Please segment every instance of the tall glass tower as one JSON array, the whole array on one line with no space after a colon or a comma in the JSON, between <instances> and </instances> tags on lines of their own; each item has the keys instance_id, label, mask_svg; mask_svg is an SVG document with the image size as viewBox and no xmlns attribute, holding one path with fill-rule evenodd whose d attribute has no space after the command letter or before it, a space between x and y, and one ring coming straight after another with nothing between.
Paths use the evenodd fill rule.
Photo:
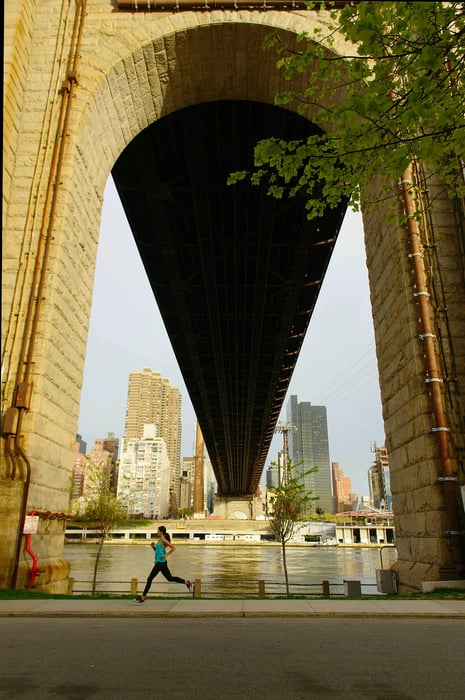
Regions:
<instances>
[{"instance_id":1,"label":"tall glass tower","mask_svg":"<svg viewBox=\"0 0 465 700\"><path fill-rule=\"evenodd\" d=\"M287 405L287 419L298 430L289 432L289 456L292 461L293 465L299 465L298 470L304 472L318 466L318 471L304 476L304 483L307 490L319 500L312 501L308 504L307 513L315 512L317 508L329 513L334 513L334 502L331 486L331 477L326 406L314 406L309 402L298 402L297 396L291 395Z\"/></svg>"}]
</instances>

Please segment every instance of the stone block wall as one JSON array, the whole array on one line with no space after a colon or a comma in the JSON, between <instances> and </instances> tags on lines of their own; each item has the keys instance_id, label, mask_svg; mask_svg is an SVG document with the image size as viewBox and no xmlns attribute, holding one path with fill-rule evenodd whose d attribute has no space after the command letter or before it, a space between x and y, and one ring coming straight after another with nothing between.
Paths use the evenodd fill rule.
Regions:
<instances>
[{"instance_id":1,"label":"stone block wall","mask_svg":"<svg viewBox=\"0 0 465 700\"><path fill-rule=\"evenodd\" d=\"M449 400L447 377L454 366L454 386L460 395L459 387L464 385L463 334L465 327L465 305L464 284L459 281L464 269L453 203L442 200L436 203L427 219L422 220L419 225L430 303L430 317L436 339L435 348L441 373L443 402L450 431L448 438L453 471L458 480L455 484L441 481L443 474L431 392L426 381L428 377L419 311L406 224L399 220L393 222L389 203L366 211L364 217L365 236L383 410L389 457L398 554L397 567L401 591L417 589L419 581L456 578L458 573L463 576L463 540L464 518L459 489L464 480L463 457L464 438L463 415L458 398ZM452 524L446 506L446 489L453 489L459 522ZM431 180L430 185L432 197L441 184ZM428 250L434 250L435 261L432 265L428 258ZM453 529L460 531L453 535L446 535ZM370 198L376 197L376 184ZM425 201L416 203L421 208ZM439 306L447 310L445 315Z\"/></svg>"},{"instance_id":2,"label":"stone block wall","mask_svg":"<svg viewBox=\"0 0 465 700\"><path fill-rule=\"evenodd\" d=\"M112 166L126 145L146 126L174 110L207 100L242 99L272 102L276 93L288 85L275 69L275 56L262 50L262 39L272 31L279 31L292 42L300 32L329 22L326 12L229 11L161 13L118 13L110 0L89 1L83 16L82 41L75 53L77 73L65 129L58 129L68 65L72 56L72 34L78 3L62 3L55 0L7 0L5 8L4 242L2 320L3 356L2 412L14 405L15 387L24 369L20 353L23 336L28 334L28 311L35 302L34 269L44 237L51 238L47 263L38 267L44 275L39 317L29 365L32 394L29 410L22 412L21 437L17 437L32 467L26 509L66 511L77 426L103 194ZM437 484L437 446L430 434L431 406L424 385L423 362L404 230L388 222L384 208L380 206L365 213L364 222L383 406L390 457L401 575L409 586L437 575L445 554L440 490ZM463 388L464 374L464 338L464 292L459 263L457 222L449 202L443 201L433 227L441 242L441 270L451 294L448 303L458 381ZM65 587L66 565L62 565L62 537L49 529L39 539L40 557L48 562L47 590ZM21 488L16 488L7 520L17 517L11 533L20 532ZM58 142L59 172L53 178L53 161ZM56 197L55 210L50 214L50 199ZM450 422L460 423L453 408ZM11 546L7 547L3 563L11 556Z\"/></svg>"}]
</instances>

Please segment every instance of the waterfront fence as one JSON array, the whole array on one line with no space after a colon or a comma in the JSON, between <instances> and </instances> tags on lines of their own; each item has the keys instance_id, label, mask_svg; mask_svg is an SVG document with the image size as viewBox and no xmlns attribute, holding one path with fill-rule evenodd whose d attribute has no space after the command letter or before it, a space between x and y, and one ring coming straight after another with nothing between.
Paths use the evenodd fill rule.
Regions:
<instances>
[{"instance_id":1,"label":"waterfront fence","mask_svg":"<svg viewBox=\"0 0 465 700\"><path fill-rule=\"evenodd\" d=\"M211 578L195 579L195 585L194 598L208 598L212 599L225 598L248 598L269 599L286 597L286 590L284 581L256 580L227 581L217 578ZM362 583L356 580L331 581L323 579L320 583L298 584L290 584L290 598L309 598L371 595L379 594L376 583ZM96 595L101 594L118 596L123 595L135 596L142 591L146 580L140 581L134 577L130 581L113 581L97 582ZM150 595L154 598L185 598L191 595L186 588L180 585L156 583L151 590ZM87 595L91 593L92 581L69 578L68 589L68 595Z\"/></svg>"}]
</instances>

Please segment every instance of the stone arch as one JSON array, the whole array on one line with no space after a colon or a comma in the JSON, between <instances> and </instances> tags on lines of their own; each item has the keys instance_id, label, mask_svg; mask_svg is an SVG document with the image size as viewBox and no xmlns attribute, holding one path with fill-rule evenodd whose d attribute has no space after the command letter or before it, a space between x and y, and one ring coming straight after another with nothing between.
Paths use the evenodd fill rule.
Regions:
<instances>
[{"instance_id":1,"label":"stone arch","mask_svg":"<svg viewBox=\"0 0 465 700\"><path fill-rule=\"evenodd\" d=\"M74 97L69 128L69 146L65 157L66 179L61 195L60 220L55 222L55 230L68 231L57 243L52 265L56 265L54 297L56 302L52 315L62 302L75 313L85 341L104 187L114 162L130 141L153 121L185 106L218 99L254 100L272 103L276 93L287 85L275 69L275 54L261 50L266 33L282 30L290 41L308 24L308 18L298 14L274 13L274 22L263 13L247 13L246 22L235 13L221 12L211 16L201 13L178 15L153 22L151 17L142 21L144 32L138 24L125 32L121 30L122 17L118 17L113 32L98 44L98 50L94 52L86 44L86 32L92 37L95 32L87 27L93 18L87 18L79 67L79 83ZM69 359L74 367L58 366L64 382L72 375L77 390L81 386L79 365L85 355L85 342L76 342L72 325L58 331L58 339L53 337L54 320L48 319L45 307L42 314L43 322L52 325L43 333L44 347L36 347L44 362L50 347L60 348L62 357L66 357L65 342L75 347L76 356ZM62 428L67 432L78 413L79 391L68 390ZM73 301L62 298L65 276L72 278L77 269L82 274L84 283ZM44 376L45 412L59 408L52 397L61 380L52 382ZM59 437L56 441L57 461L69 461L61 451ZM34 403L41 392L40 377L35 382ZM66 470L60 470L60 486L67 479ZM201 62L205 55L209 59L206 66ZM170 55L176 57L170 68ZM31 488L36 489L34 478Z\"/></svg>"},{"instance_id":2,"label":"stone arch","mask_svg":"<svg viewBox=\"0 0 465 700\"><path fill-rule=\"evenodd\" d=\"M103 0L88 8L81 18L83 30L78 50L72 41L73 19L70 7L55 14L55 0L50 0L35 9L26 0L23 15L28 21L29 38L25 54L22 90L14 94L16 115L28 111L25 123L17 132L28 132L29 140L22 141L14 132L17 153L11 164L12 194L6 214L6 230L23 228L23 245L12 241L5 254L7 273L17 280L6 290L4 308L9 307L5 326L7 371L4 386L4 408L14 404L15 372L33 270L23 265L22 257L34 256L43 203L57 191L57 201L41 307L35 338L30 384L33 388L26 412L21 410L21 431L25 457L32 467L27 499L28 509L64 513L67 508L69 481L79 409L103 192L112 166L125 146L151 122L184 106L221 98L272 102L282 85L280 74L275 71L275 55L261 50L264 37L272 31L283 31L290 40L316 23L314 14L304 13L236 11L193 12L163 15L113 13ZM60 181L47 190L47 173L52 157L51 135L59 120L59 95L70 91L70 83L75 83L66 130ZM40 558L47 573L42 579L51 591L67 573L67 565L62 560L61 521L56 520L54 537L42 537ZM20 488L13 487L4 521L16 520L22 496ZM25 198L14 184L23 174L29 187L27 215ZM78 70L67 75L65 70L74 49ZM25 105L33 94L36 101L30 114ZM12 47L17 49L19 33L12 40ZM18 207L24 220L14 218ZM28 564L23 561L21 579ZM19 306L18 323L13 320ZM49 84L42 79L48 73Z\"/></svg>"},{"instance_id":3,"label":"stone arch","mask_svg":"<svg viewBox=\"0 0 465 700\"><path fill-rule=\"evenodd\" d=\"M157 119L183 107L218 99L256 100L272 103L276 94L290 85L276 69L276 55L261 48L267 33L280 32L292 45L300 31L310 31L317 23L311 17L290 13L235 13L220 11L212 13L213 21L204 13L188 13L175 15L169 18L161 17L157 24L151 24L151 36L115 32L103 47L99 44L98 55L89 56L90 69L80 77L80 89L77 93L75 110L82 112L82 120L79 126L80 138L87 131L96 135L105 168L109 170L124 147L143 129Z\"/></svg>"},{"instance_id":4,"label":"stone arch","mask_svg":"<svg viewBox=\"0 0 465 700\"><path fill-rule=\"evenodd\" d=\"M262 39L271 31L280 31L292 40L302 31L327 23L326 13L301 11L227 11L166 13L117 13L106 0L96 0L87 10L70 117L44 297L34 351L33 390L29 408L24 417L24 447L34 468L28 502L30 508L65 512L74 437L76 431L103 192L111 167L130 140L156 119L184 106L220 98L271 101L283 85L272 55L261 50ZM418 343L415 310L411 303L412 285L408 249L402 228L387 223L385 207L364 214L369 272L385 418L393 469L392 484L398 511L405 516L397 522L400 561L406 586L417 586L419 580L439 578L441 566L448 558L441 494L437 487L437 448L430 438L431 410L422 372L422 348ZM21 69L6 85L7 108L7 180L11 195L4 215L6 231L4 308L7 366L3 400L13 401L14 376L31 278L24 255L34 255L40 211L46 192L45 178L35 179L34 170L44 148L44 173L51 159L36 133L47 109L51 126L56 125L57 113L49 107L50 92L42 77L46 74L63 76L72 21L58 16L55 0L38 3L23 0L21 17L12 19L19 28L21 21L28 31L10 34L7 56L22 55L10 64ZM41 557L47 570L47 589L62 589L67 572L62 560L62 529L57 525L41 535ZM452 285L457 292L457 305L465 306L460 274L453 262L457 256L457 241L447 234L458 226L446 200L438 233L447 250ZM9 523L17 518L20 490L8 487L11 505L2 522L10 543L17 537ZM27 202L34 200L35 219L25 214ZM463 318L457 311L456 336L460 337ZM58 60L55 49L60 41L63 49ZM18 291L18 275L22 275L22 290ZM27 238L30 251L23 248Z\"/></svg>"}]
</instances>

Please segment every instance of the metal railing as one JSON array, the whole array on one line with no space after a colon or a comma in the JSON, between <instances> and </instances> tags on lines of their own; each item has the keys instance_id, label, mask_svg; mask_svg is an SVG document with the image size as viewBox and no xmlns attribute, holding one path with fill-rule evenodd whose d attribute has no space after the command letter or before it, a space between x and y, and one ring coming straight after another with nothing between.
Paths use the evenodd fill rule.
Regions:
<instances>
[{"instance_id":1,"label":"metal railing","mask_svg":"<svg viewBox=\"0 0 465 700\"><path fill-rule=\"evenodd\" d=\"M243 579L229 582L218 578L208 577L201 579L195 579L195 585L194 598L205 598L216 599L220 598L231 599L255 598L262 599L285 598L286 594L285 582L281 581ZM378 595L377 583L365 583L355 580L332 581L324 580L319 583L299 584L291 583L289 587L290 591L290 597L298 599L306 598ZM105 581L97 582L95 594L119 596L127 595L136 596L143 588L145 580L140 581L135 577L128 581ZM160 582L154 583L149 596L155 598L184 598L192 596L184 586ZM68 587L68 595L91 595L92 581L69 578Z\"/></svg>"}]
</instances>

